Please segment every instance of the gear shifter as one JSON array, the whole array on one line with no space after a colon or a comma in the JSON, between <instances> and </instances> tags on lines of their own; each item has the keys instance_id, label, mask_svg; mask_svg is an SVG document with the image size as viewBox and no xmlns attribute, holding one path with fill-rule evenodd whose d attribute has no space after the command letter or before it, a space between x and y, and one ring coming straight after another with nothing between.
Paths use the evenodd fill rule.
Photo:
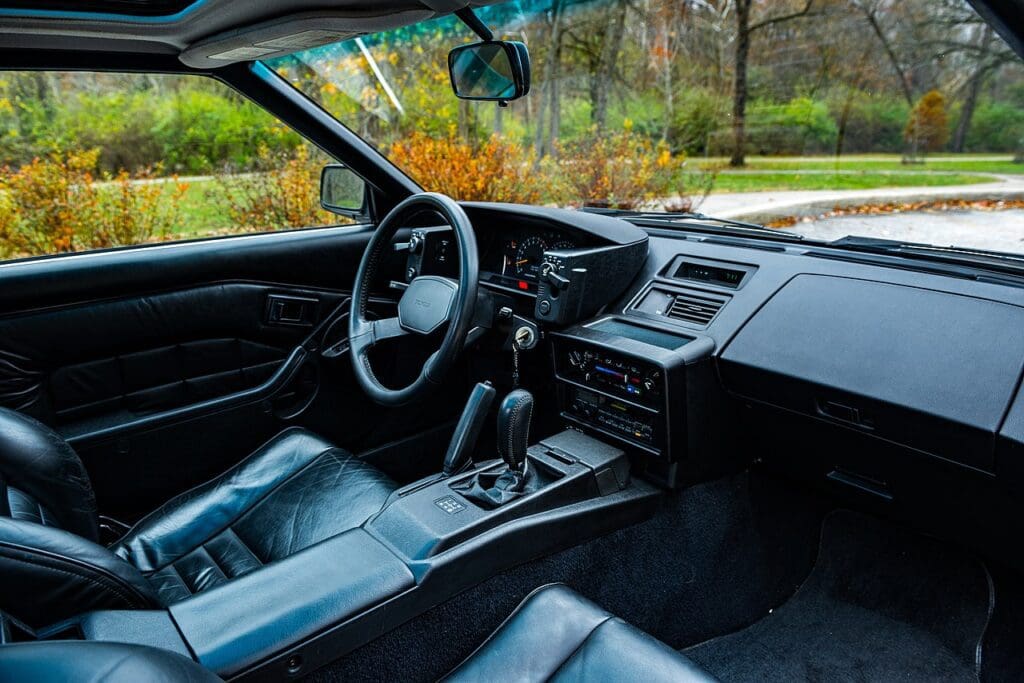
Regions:
<instances>
[{"instance_id":1,"label":"gear shifter","mask_svg":"<svg viewBox=\"0 0 1024 683\"><path fill-rule=\"evenodd\" d=\"M498 437L498 452L508 468L501 472L490 471L482 472L452 488L487 509L497 508L527 493L528 474L526 462L530 423L533 410L533 396L527 390L517 389L509 393L499 405L497 427Z\"/></svg>"},{"instance_id":2,"label":"gear shifter","mask_svg":"<svg viewBox=\"0 0 1024 683\"><path fill-rule=\"evenodd\" d=\"M524 468L534 401L532 394L524 389L516 389L509 393L499 406L497 422L498 444L498 452L508 466L509 470L522 473Z\"/></svg>"}]
</instances>

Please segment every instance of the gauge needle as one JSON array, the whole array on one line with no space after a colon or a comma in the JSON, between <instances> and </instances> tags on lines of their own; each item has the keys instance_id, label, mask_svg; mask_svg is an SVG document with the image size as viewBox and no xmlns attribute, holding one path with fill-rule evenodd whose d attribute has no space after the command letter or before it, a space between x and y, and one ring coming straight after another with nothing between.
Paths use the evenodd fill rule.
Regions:
<instances>
[{"instance_id":1,"label":"gauge needle","mask_svg":"<svg viewBox=\"0 0 1024 683\"><path fill-rule=\"evenodd\" d=\"M515 262L516 267L517 266L522 265L529 262L529 259L522 259L520 260Z\"/></svg>"}]
</instances>

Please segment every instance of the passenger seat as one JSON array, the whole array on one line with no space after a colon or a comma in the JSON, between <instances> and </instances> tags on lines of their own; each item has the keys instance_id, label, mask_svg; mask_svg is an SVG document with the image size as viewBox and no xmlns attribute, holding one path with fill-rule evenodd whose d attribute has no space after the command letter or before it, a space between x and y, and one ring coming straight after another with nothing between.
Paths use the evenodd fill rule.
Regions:
<instances>
[{"instance_id":1,"label":"passenger seat","mask_svg":"<svg viewBox=\"0 0 1024 683\"><path fill-rule=\"evenodd\" d=\"M708 683L716 680L696 665L663 643L623 621L561 584L552 584L538 589L525 599L506 621L466 660L443 680L450 682L469 681L487 681L491 683L515 681L633 680L654 683L662 681Z\"/></svg>"}]
</instances>

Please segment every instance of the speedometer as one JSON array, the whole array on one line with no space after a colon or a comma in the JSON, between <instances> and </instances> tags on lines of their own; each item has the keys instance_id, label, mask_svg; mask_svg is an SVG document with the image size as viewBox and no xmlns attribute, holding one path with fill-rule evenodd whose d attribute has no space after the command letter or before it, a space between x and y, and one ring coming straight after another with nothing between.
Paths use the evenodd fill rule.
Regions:
<instances>
[{"instance_id":1,"label":"speedometer","mask_svg":"<svg viewBox=\"0 0 1024 683\"><path fill-rule=\"evenodd\" d=\"M513 265L513 271L516 276L527 278L536 278L543 258L543 254L547 249L547 245L542 238L534 236L525 239L520 242L516 250Z\"/></svg>"}]
</instances>

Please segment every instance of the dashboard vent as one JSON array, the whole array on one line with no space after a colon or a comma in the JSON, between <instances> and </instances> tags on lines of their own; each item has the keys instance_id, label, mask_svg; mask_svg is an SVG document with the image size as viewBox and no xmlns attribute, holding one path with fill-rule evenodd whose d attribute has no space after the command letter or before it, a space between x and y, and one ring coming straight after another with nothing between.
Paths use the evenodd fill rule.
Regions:
<instances>
[{"instance_id":1,"label":"dashboard vent","mask_svg":"<svg viewBox=\"0 0 1024 683\"><path fill-rule=\"evenodd\" d=\"M727 299L707 295L687 292L689 293L677 293L671 306L667 312L667 317L703 326L707 326L726 303Z\"/></svg>"}]
</instances>

